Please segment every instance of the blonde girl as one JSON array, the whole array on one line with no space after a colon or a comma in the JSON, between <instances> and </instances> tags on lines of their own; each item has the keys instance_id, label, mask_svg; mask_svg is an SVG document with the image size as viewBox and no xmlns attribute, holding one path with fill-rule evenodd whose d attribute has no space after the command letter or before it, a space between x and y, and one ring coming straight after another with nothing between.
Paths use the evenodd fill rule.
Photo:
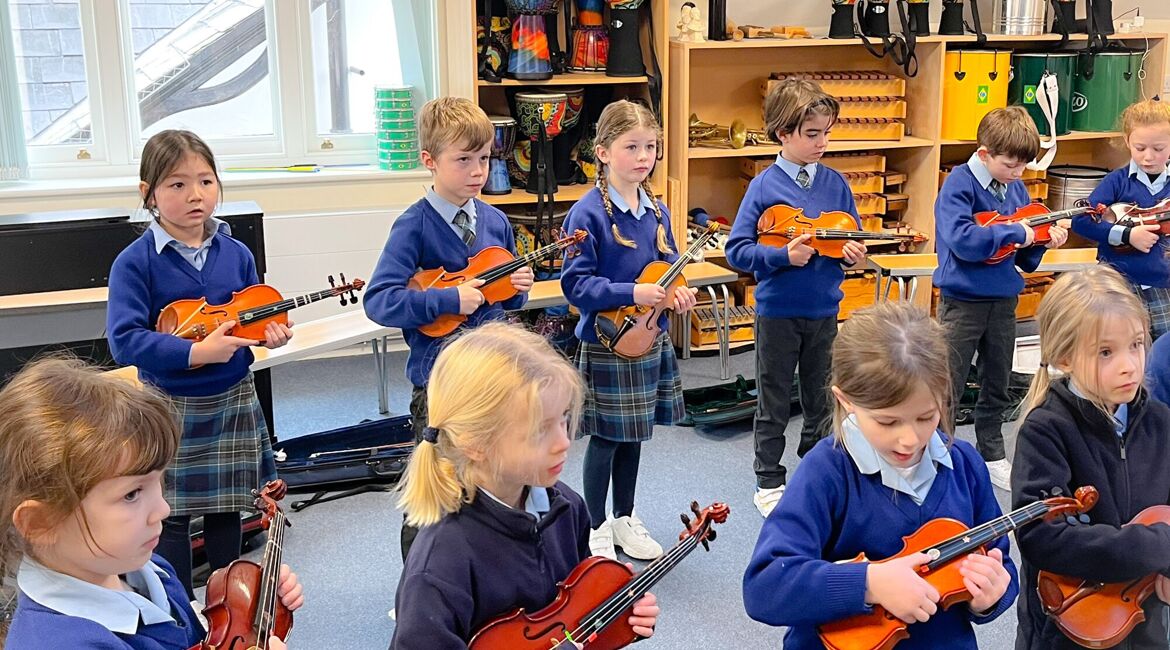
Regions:
<instances>
[{"instance_id":1,"label":"blonde girl","mask_svg":"<svg viewBox=\"0 0 1170 650\"><path fill-rule=\"evenodd\" d=\"M1086 215L1073 219L1073 231L1098 243L1098 260L1116 268L1134 288L1149 313L1152 339L1156 339L1170 329L1170 248L1159 232L1159 224L1139 225L1113 222ZM1089 197L1090 205L1128 203L1143 207L1150 207L1170 197L1170 186L1167 175L1167 164L1170 159L1170 106L1160 100L1143 100L1126 108L1121 117L1126 146L1131 154L1130 162L1107 175Z\"/></svg>"},{"instance_id":2,"label":"blonde girl","mask_svg":"<svg viewBox=\"0 0 1170 650\"><path fill-rule=\"evenodd\" d=\"M831 394L836 398L832 438L820 441L805 456L792 477L786 493L765 522L744 579L744 599L749 616L767 624L787 627L785 649L823 648L815 630L819 625L867 612L876 604L910 625L909 636L898 648L977 648L972 624L988 623L1010 608L1019 591L1006 536L989 546L988 553L968 555L959 568L973 600L944 609L939 606L939 593L914 570L930 558L922 552L883 563L850 563L860 552L873 559L889 558L903 550L903 539L931 519L948 516L972 527L1002 516L984 462L972 445L949 434L950 375L948 368L949 353L940 324L909 303L887 302L855 313L842 327L832 347ZM809 593L823 595L815 607L809 607Z\"/></svg>"},{"instance_id":3,"label":"blonde girl","mask_svg":"<svg viewBox=\"0 0 1170 650\"><path fill-rule=\"evenodd\" d=\"M0 393L0 515L5 523L0 542L0 575L17 580L17 606L4 646L10 650L45 648L49 638L55 648L142 648L184 650L203 641L205 633L172 566L153 552L170 509L163 497L162 475L179 447L180 431L165 397L101 373L76 360L52 359L30 363ZM296 578L284 566L280 594L284 603L294 610L304 602ZM285 645L273 637L267 647L284 649Z\"/></svg>"},{"instance_id":4,"label":"blonde girl","mask_svg":"<svg viewBox=\"0 0 1170 650\"><path fill-rule=\"evenodd\" d=\"M407 523L421 528L406 561L396 595L396 629L391 646L394 650L465 648L472 635L490 619L521 607L532 613L549 604L556 595L556 585L588 554L588 515L581 497L559 480L582 408L584 387L575 369L541 336L507 324L487 323L458 337L438 355L428 385L428 424L404 474L399 505L405 510ZM630 621L638 635L651 636L658 611L653 596L648 595L636 604Z\"/></svg>"},{"instance_id":5,"label":"blonde girl","mask_svg":"<svg viewBox=\"0 0 1170 650\"><path fill-rule=\"evenodd\" d=\"M1170 564L1170 526L1125 526L1134 515L1149 506L1168 504L1170 489L1170 408L1150 398L1142 384L1148 340L1148 313L1126 279L1110 266L1100 265L1084 271L1062 275L1044 296L1037 314L1041 344L1041 363L1025 403L1026 416L1018 431L1012 487L1013 507L1030 503L1057 489L1070 495L1077 486L1094 485L1100 500L1087 514L1090 523L1070 524L1065 519L1035 523L1016 532L1022 559L1024 597L1018 607L1017 649L1071 650L1080 647L1062 635L1045 612L1037 594L1037 573L1043 570L1096 582L1115 583L1165 571ZM1145 620L1130 632L1125 648L1165 648L1167 636L1162 611L1170 596L1170 582L1160 574L1156 581L1157 597L1145 601Z\"/></svg>"},{"instance_id":6,"label":"blonde girl","mask_svg":"<svg viewBox=\"0 0 1170 650\"><path fill-rule=\"evenodd\" d=\"M652 260L675 261L678 256L667 210L655 197L647 180L659 156L662 132L651 111L641 105L621 99L601 111L594 150L600 165L597 185L572 207L564 224L567 230L583 229L590 235L580 246L580 254L566 259L560 282L569 303L580 310L581 318L575 332L581 342L577 362L589 389L580 434L590 437L583 468L584 493L591 519L590 545L591 553L615 559L617 546L629 557L648 561L658 557L663 551L633 510L642 443L651 439L655 425L671 425L683 415L681 380L673 347L664 333L644 356L631 360L618 356L601 345L596 330L598 312L631 305L655 305L668 297L664 289L653 283L637 283L640 273ZM682 313L695 305L695 290L683 287L670 296L673 308ZM606 505L611 484L613 491L612 517ZM657 324L665 331L667 320L665 313Z\"/></svg>"},{"instance_id":7,"label":"blonde girl","mask_svg":"<svg viewBox=\"0 0 1170 650\"><path fill-rule=\"evenodd\" d=\"M233 293L259 282L254 257L244 245L231 237L228 225L212 215L220 202L220 184L214 156L206 144L190 131L165 130L150 138L144 147L140 169L142 206L155 216L143 235L120 253L110 270L107 333L112 354L119 363L137 366L140 379L171 397L184 432L177 455L166 476L166 496L173 514L165 523L159 553L171 563L193 600L189 531L191 516L203 515L205 547L211 569L219 569L239 557L241 545L240 511L252 509L252 492L276 476L267 425L257 399L249 367L254 359L249 346L280 347L293 335L288 327L270 322L263 342L229 335L236 322L228 320L198 343L154 330L160 311L174 300L206 298L211 305L229 302Z\"/></svg>"}]
</instances>

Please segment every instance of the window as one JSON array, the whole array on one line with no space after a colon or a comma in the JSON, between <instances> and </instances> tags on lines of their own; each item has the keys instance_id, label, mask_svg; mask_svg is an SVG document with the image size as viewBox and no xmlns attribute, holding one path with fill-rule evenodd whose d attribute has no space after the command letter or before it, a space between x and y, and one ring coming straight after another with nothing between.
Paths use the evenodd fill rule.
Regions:
<instances>
[{"instance_id":1,"label":"window","mask_svg":"<svg viewBox=\"0 0 1170 650\"><path fill-rule=\"evenodd\" d=\"M378 86L414 85L416 106L434 94L437 68L435 3L431 0L22 0L8 3L13 25L25 131L34 177L77 173L80 164L91 174L131 174L146 138L166 128L187 128L206 138L227 167L234 158L250 165L304 163L307 155L328 162L374 162L373 89Z\"/></svg>"}]
</instances>

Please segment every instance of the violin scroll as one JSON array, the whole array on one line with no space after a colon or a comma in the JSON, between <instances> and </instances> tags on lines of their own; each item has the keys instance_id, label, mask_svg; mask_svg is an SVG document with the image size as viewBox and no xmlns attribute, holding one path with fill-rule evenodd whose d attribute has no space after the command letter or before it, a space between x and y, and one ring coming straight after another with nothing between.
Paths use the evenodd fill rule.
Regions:
<instances>
[{"instance_id":1,"label":"violin scroll","mask_svg":"<svg viewBox=\"0 0 1170 650\"><path fill-rule=\"evenodd\" d=\"M724 503L716 502L700 511L698 501L692 501L691 510L696 517L692 520L684 514L679 515L685 528L678 538L682 540L692 536L697 538L704 548L709 551L709 541L713 541L716 537L716 532L712 528L712 524L725 522L730 512L730 508Z\"/></svg>"},{"instance_id":2,"label":"violin scroll","mask_svg":"<svg viewBox=\"0 0 1170 650\"><path fill-rule=\"evenodd\" d=\"M287 483L282 479L276 479L269 482L262 488L258 490L253 490L253 494L256 498L253 505L261 514L262 527L267 529L271 521L280 510L280 506L277 502L284 498L287 493Z\"/></svg>"},{"instance_id":3,"label":"violin scroll","mask_svg":"<svg viewBox=\"0 0 1170 650\"><path fill-rule=\"evenodd\" d=\"M1053 488L1051 497L1046 498L1042 501L1048 508L1048 512L1044 518L1049 520L1061 517L1080 517L1095 506L1100 495L1094 486L1083 486L1076 489L1073 497L1060 496L1063 491L1058 487Z\"/></svg>"}]
</instances>

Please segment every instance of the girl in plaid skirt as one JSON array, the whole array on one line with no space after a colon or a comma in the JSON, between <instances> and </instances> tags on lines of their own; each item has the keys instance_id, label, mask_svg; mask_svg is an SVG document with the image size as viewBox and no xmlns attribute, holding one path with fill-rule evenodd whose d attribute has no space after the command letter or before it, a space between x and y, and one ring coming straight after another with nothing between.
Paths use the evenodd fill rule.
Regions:
<instances>
[{"instance_id":1,"label":"girl in plaid skirt","mask_svg":"<svg viewBox=\"0 0 1170 650\"><path fill-rule=\"evenodd\" d=\"M211 304L224 304L238 291L260 282L250 250L231 236L226 223L211 217L220 200L220 185L214 158L208 146L192 132L168 130L151 137L144 149L140 169L142 205L156 217L140 238L119 254L110 272L107 329L112 354L119 363L137 365L141 380L171 396L184 431L176 458L166 471L166 496L173 513L164 524L158 552L172 564L192 599L189 528L192 515L203 515L205 547L213 571L240 557L241 539L240 511L252 509L252 492L277 476L267 428L248 369L254 359L249 346L280 347L293 335L288 327L270 322L264 342L230 336L234 321L226 322L198 343L153 330L161 309L177 299L205 299Z\"/></svg>"},{"instance_id":2,"label":"girl in plaid skirt","mask_svg":"<svg viewBox=\"0 0 1170 650\"><path fill-rule=\"evenodd\" d=\"M564 225L569 232L582 228L590 234L580 245L580 254L566 259L560 282L568 301L582 312L575 334L581 341L577 361L589 388L580 434L590 436L583 469L584 494L591 518L590 546L592 553L614 559L618 546L630 557L649 561L663 552L634 513L634 497L642 442L651 438L655 424L672 425L683 413L681 380L673 347L664 333L643 357L631 360L617 356L601 344L594 328L598 312L634 305L653 305L667 297L664 289L656 284L635 282L646 265L657 260L672 263L678 258L666 207L656 200L647 179L657 159L662 136L660 127L651 112L641 105L622 100L607 105L599 118L595 146L599 166L598 185L572 207ZM695 290L683 287L674 292L673 309L682 313L696 305ZM612 479L614 515L610 518L605 506ZM664 314L657 325L664 331L668 320Z\"/></svg>"}]
</instances>

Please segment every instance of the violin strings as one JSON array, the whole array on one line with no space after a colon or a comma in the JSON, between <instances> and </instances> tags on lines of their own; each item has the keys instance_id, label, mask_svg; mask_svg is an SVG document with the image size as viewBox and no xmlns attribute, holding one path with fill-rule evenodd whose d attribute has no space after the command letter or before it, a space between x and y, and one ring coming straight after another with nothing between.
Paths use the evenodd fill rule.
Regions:
<instances>
[{"instance_id":1,"label":"violin strings","mask_svg":"<svg viewBox=\"0 0 1170 650\"><path fill-rule=\"evenodd\" d=\"M1033 503L950 538L932 547L939 551L939 557L927 564L933 569L985 544L1047 513L1048 507L1043 501ZM1006 526L1001 530L1000 525Z\"/></svg>"},{"instance_id":2,"label":"violin strings","mask_svg":"<svg viewBox=\"0 0 1170 650\"><path fill-rule=\"evenodd\" d=\"M257 603L256 616L258 620L254 621L257 639L260 648L267 649L268 640L275 627L275 610L277 597L279 574L279 565L283 546L285 522L283 512L277 510L270 523L269 530L271 537L264 553L261 572L261 589Z\"/></svg>"},{"instance_id":3,"label":"violin strings","mask_svg":"<svg viewBox=\"0 0 1170 650\"><path fill-rule=\"evenodd\" d=\"M562 248L561 242L555 242L516 258L491 269L476 277L478 279L482 279L486 283L492 282L508 275L519 269L547 256L554 251Z\"/></svg>"},{"instance_id":4,"label":"violin strings","mask_svg":"<svg viewBox=\"0 0 1170 650\"><path fill-rule=\"evenodd\" d=\"M694 254L713 236L714 230L706 230L697 237L684 254L680 255L659 280L657 284L663 287L669 286L680 273L689 261L693 259Z\"/></svg>"}]
</instances>

